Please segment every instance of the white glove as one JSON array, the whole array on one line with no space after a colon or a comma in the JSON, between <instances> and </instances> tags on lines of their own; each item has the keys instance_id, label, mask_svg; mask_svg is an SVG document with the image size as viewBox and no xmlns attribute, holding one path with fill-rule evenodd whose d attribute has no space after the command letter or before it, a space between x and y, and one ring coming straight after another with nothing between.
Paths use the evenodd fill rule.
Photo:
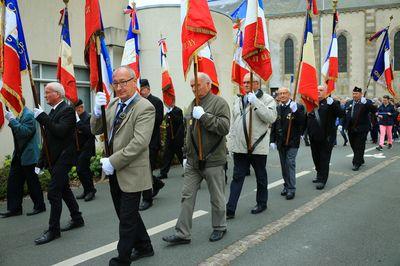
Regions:
<instances>
[{"instance_id":1,"label":"white glove","mask_svg":"<svg viewBox=\"0 0 400 266\"><path fill-rule=\"evenodd\" d=\"M8 121L12 121L10 120L15 119L15 117L13 113L6 110L5 113L5 117Z\"/></svg>"},{"instance_id":2,"label":"white glove","mask_svg":"<svg viewBox=\"0 0 400 266\"><path fill-rule=\"evenodd\" d=\"M367 103L367 99L364 97L362 97L360 101L362 104L366 104Z\"/></svg>"},{"instance_id":3,"label":"white glove","mask_svg":"<svg viewBox=\"0 0 400 266\"><path fill-rule=\"evenodd\" d=\"M248 102L251 104L252 104L256 101L257 97L256 96L253 92L249 92L247 95Z\"/></svg>"},{"instance_id":4,"label":"white glove","mask_svg":"<svg viewBox=\"0 0 400 266\"><path fill-rule=\"evenodd\" d=\"M193 118L198 119L199 119L203 116L205 112L203 108L200 106L195 106L193 109Z\"/></svg>"},{"instance_id":5,"label":"white glove","mask_svg":"<svg viewBox=\"0 0 400 266\"><path fill-rule=\"evenodd\" d=\"M79 116L77 112L75 112L76 116L76 122L78 123L80 120Z\"/></svg>"},{"instance_id":6,"label":"white glove","mask_svg":"<svg viewBox=\"0 0 400 266\"><path fill-rule=\"evenodd\" d=\"M332 105L334 101L332 97L327 97L326 100L328 105Z\"/></svg>"},{"instance_id":7,"label":"white glove","mask_svg":"<svg viewBox=\"0 0 400 266\"><path fill-rule=\"evenodd\" d=\"M343 128L342 125L339 125L338 128L339 131L342 131Z\"/></svg>"},{"instance_id":8,"label":"white glove","mask_svg":"<svg viewBox=\"0 0 400 266\"><path fill-rule=\"evenodd\" d=\"M109 158L102 158L101 160L100 158L101 165L102 163L102 168L103 172L107 175L112 175L114 172L114 168L110 162Z\"/></svg>"},{"instance_id":9,"label":"white glove","mask_svg":"<svg viewBox=\"0 0 400 266\"><path fill-rule=\"evenodd\" d=\"M34 171L37 175L39 175L43 174L43 171L38 167L36 167L35 166Z\"/></svg>"},{"instance_id":10,"label":"white glove","mask_svg":"<svg viewBox=\"0 0 400 266\"><path fill-rule=\"evenodd\" d=\"M34 118L37 118L40 114L44 112L44 111L40 105L38 105L38 108L34 108L33 110L34 114Z\"/></svg>"},{"instance_id":11,"label":"white glove","mask_svg":"<svg viewBox=\"0 0 400 266\"><path fill-rule=\"evenodd\" d=\"M276 150L277 148L277 147L276 143L270 143L270 147L272 150Z\"/></svg>"},{"instance_id":12,"label":"white glove","mask_svg":"<svg viewBox=\"0 0 400 266\"><path fill-rule=\"evenodd\" d=\"M184 170L186 169L187 165L187 159L183 159L183 163L182 163Z\"/></svg>"},{"instance_id":13,"label":"white glove","mask_svg":"<svg viewBox=\"0 0 400 266\"><path fill-rule=\"evenodd\" d=\"M297 103L293 101L290 103L290 108L292 111L292 113L295 113L297 110Z\"/></svg>"},{"instance_id":14,"label":"white glove","mask_svg":"<svg viewBox=\"0 0 400 266\"><path fill-rule=\"evenodd\" d=\"M106 94L103 92L97 92L95 98L95 103L94 107L93 112L96 117L100 117L101 115L101 107L107 105L107 101Z\"/></svg>"}]
</instances>

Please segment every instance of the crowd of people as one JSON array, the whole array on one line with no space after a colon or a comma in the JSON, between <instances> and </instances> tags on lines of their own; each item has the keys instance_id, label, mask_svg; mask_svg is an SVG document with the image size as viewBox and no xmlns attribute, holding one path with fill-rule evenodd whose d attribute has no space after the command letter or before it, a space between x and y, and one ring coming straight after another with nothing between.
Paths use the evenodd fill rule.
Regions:
<instances>
[{"instance_id":1,"label":"crowd of people","mask_svg":"<svg viewBox=\"0 0 400 266\"><path fill-rule=\"evenodd\" d=\"M307 140L317 174L313 180L318 190L324 189L329 176L329 165L333 148L337 143L337 130L344 137L344 146L349 142L354 154L351 168L356 172L364 163L364 153L368 132L380 151L386 143L388 149L393 147L393 139L398 139L399 129L399 108L389 96L371 100L365 98L361 88L354 87L352 99L335 99L328 95L325 86L318 86L319 106L309 113L303 105L293 100L289 89L281 86L274 97L262 90L260 80L247 74L242 83L247 94L235 96L232 111L224 98L211 93L211 79L206 73L198 73L197 102L195 98L184 112L174 104L167 106L165 116L163 102L152 94L148 80L142 79L138 89L135 74L129 67L121 66L114 71L112 86L116 96L108 102L105 93L97 92L92 115L88 114L81 99L71 107L64 99L65 93L62 85L56 82L50 83L45 87L45 99L52 108L48 115L40 106L31 111L26 107L19 118L7 111L5 116L12 131L15 145L8 182L7 195L7 211L1 214L3 218L22 215L23 186L26 180L35 209L26 215L34 215L47 211L38 177L40 170L49 169L51 176L47 196L50 203L50 215L48 229L34 241L38 245L47 243L61 236L61 232L81 227L85 225L77 200L92 201L96 193L90 168L90 159L95 153L95 136L107 132L110 152L101 159L102 169L109 181L111 195L119 223L118 257L110 259L110 265L129 265L134 260L155 255L151 241L139 212L151 208L154 198L164 186L175 155L184 168L184 174L182 182L181 207L174 234L162 238L169 244L187 244L191 242L192 218L197 195L201 182L205 180L210 194L212 229L209 241L213 242L222 239L227 231L227 219L234 219L244 181L250 172L250 165L254 170L257 184L256 203L249 212L255 216L268 208L268 189L267 158L270 150L278 150L284 183L281 193L287 200L294 200L296 191L296 158L302 137ZM68 173L73 165L77 165L77 172L83 188L83 192L75 197L70 188ZM159 176L153 175L161 145L160 127L164 119L166 128L166 137L162 163ZM228 198L225 197L227 160L230 153L233 159L233 174ZM71 219L66 226L59 226L63 200L70 211ZM40 153L35 120L42 126L43 148ZM194 95L196 89L195 78L190 82ZM101 118L105 110L106 124Z\"/></svg>"}]
</instances>

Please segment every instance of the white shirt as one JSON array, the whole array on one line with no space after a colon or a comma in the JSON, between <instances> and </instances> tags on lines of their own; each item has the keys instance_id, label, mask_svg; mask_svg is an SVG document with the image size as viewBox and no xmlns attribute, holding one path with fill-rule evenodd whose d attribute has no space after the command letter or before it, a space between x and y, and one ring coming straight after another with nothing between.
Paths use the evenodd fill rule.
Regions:
<instances>
[{"instance_id":1,"label":"white shirt","mask_svg":"<svg viewBox=\"0 0 400 266\"><path fill-rule=\"evenodd\" d=\"M57 104L52 107L53 110L57 110L55 109L65 100L61 100L61 101L57 103Z\"/></svg>"}]
</instances>

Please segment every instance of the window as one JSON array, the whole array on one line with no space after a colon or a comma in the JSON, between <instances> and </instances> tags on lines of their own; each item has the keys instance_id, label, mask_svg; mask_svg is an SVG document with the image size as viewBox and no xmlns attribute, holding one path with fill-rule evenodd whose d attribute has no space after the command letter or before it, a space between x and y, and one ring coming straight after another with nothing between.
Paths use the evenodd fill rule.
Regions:
<instances>
[{"instance_id":1,"label":"window","mask_svg":"<svg viewBox=\"0 0 400 266\"><path fill-rule=\"evenodd\" d=\"M32 63L32 69L33 77L36 89L38 92L41 106L46 110L44 111L49 112L51 108L46 102L44 98L44 88L47 83L57 81L56 76L57 66L52 64L42 64ZM85 108L89 113L92 109L91 102L91 96L89 82L89 70L85 68L74 67L76 81L78 92L78 97L84 102Z\"/></svg>"},{"instance_id":2,"label":"window","mask_svg":"<svg viewBox=\"0 0 400 266\"><path fill-rule=\"evenodd\" d=\"M339 69L339 73L347 72L348 71L347 66L347 39L344 35L340 35L338 38L338 59Z\"/></svg>"},{"instance_id":3,"label":"window","mask_svg":"<svg viewBox=\"0 0 400 266\"><path fill-rule=\"evenodd\" d=\"M294 44L292 39L291 38L287 38L284 43L284 73L287 74L294 74Z\"/></svg>"},{"instance_id":4,"label":"window","mask_svg":"<svg viewBox=\"0 0 400 266\"><path fill-rule=\"evenodd\" d=\"M396 71L400 71L400 31L399 31L395 34L394 39L394 70Z\"/></svg>"}]
</instances>

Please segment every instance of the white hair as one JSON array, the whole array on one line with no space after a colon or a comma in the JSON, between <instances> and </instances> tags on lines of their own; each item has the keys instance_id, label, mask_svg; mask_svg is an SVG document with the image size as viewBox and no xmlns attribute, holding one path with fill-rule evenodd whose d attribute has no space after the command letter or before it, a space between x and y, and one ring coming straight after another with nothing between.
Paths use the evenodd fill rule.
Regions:
<instances>
[{"instance_id":1,"label":"white hair","mask_svg":"<svg viewBox=\"0 0 400 266\"><path fill-rule=\"evenodd\" d=\"M46 87L48 87L52 90L57 93L63 98L65 98L65 90L62 84L58 82L51 82L46 85Z\"/></svg>"},{"instance_id":2,"label":"white hair","mask_svg":"<svg viewBox=\"0 0 400 266\"><path fill-rule=\"evenodd\" d=\"M202 79L204 81L210 84L212 83L212 81L208 74L207 74L203 72L198 72L197 77L199 78L197 79ZM194 79L195 78L190 79L193 81Z\"/></svg>"},{"instance_id":3,"label":"white hair","mask_svg":"<svg viewBox=\"0 0 400 266\"><path fill-rule=\"evenodd\" d=\"M134 72L132 68L126 65L122 65L124 66L117 67L113 72L113 77L114 75L118 70L123 69L127 70L129 73L131 78L136 78L135 72Z\"/></svg>"}]
</instances>

